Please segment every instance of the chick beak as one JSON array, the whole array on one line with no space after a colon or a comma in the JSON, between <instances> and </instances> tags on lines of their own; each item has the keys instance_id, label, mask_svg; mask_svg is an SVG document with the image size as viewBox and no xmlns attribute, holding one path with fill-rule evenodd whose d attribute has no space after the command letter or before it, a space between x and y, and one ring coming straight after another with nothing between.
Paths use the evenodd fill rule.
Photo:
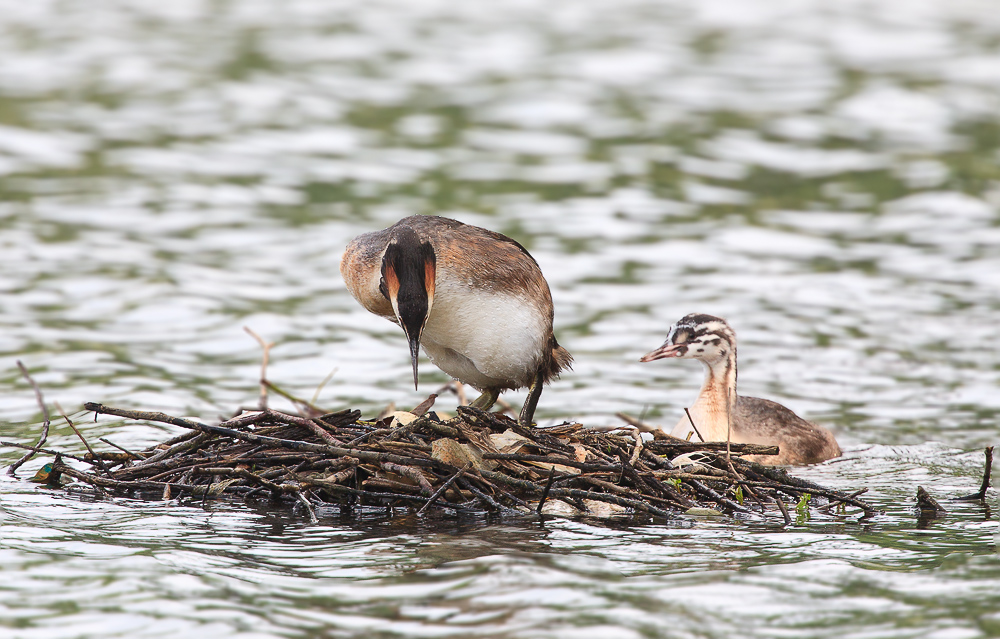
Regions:
<instances>
[{"instance_id":1,"label":"chick beak","mask_svg":"<svg viewBox=\"0 0 1000 639\"><path fill-rule=\"evenodd\" d=\"M660 359L669 358L674 358L682 356L686 350L686 344L680 344L664 343L662 346L646 354L640 358L639 362L648 362Z\"/></svg>"}]
</instances>

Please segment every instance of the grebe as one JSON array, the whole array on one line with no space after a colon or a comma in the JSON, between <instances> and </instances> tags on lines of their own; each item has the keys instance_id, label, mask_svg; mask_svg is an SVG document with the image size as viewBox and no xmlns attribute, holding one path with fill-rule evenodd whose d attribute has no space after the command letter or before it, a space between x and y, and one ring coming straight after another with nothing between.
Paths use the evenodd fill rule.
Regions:
<instances>
[{"instance_id":1,"label":"grebe","mask_svg":"<svg viewBox=\"0 0 1000 639\"><path fill-rule=\"evenodd\" d=\"M787 408L777 403L761 398L738 396L736 392L737 372L735 332L723 318L702 314L691 314L684 317L671 327L663 345L643 356L639 361L646 362L665 358L698 359L706 365L707 373L700 394L689 410L695 429L686 414L670 432L673 437L687 438L689 433L697 433L706 441L726 441L731 422L730 442L749 443L779 446L779 456L757 456L755 460L769 465L817 463L841 455L841 449L830 431L803 419Z\"/></svg>"},{"instance_id":2,"label":"grebe","mask_svg":"<svg viewBox=\"0 0 1000 639\"><path fill-rule=\"evenodd\" d=\"M550 289L535 260L519 243L501 234L444 217L415 215L405 218L386 229L360 235L347 245L340 269L348 290L364 308L401 326L408 341L416 388L418 355L421 345L431 361L447 374L482 391L472 405L485 410L493 406L502 390L531 387L518 419L520 425L529 427L543 386L569 366L573 357L558 344L553 333L553 306Z\"/></svg>"}]
</instances>

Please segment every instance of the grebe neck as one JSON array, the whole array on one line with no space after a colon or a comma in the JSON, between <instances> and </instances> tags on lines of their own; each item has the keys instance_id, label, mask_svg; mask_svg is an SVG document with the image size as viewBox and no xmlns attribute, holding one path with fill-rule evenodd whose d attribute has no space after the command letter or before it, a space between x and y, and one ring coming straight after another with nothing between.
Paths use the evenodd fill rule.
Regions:
<instances>
[{"instance_id":1,"label":"grebe neck","mask_svg":"<svg viewBox=\"0 0 1000 639\"><path fill-rule=\"evenodd\" d=\"M725 441L730 434L730 422L735 407L737 382L736 352L734 343L725 357L712 361L702 361L706 368L706 376L699 395L690 409L691 416L694 420L697 430L706 441Z\"/></svg>"}]
</instances>

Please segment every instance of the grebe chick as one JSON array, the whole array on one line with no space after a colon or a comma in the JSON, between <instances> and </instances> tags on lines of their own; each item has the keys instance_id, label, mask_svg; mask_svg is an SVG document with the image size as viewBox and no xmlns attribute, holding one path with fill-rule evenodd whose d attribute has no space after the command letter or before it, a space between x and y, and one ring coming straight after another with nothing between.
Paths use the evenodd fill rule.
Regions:
<instances>
[{"instance_id":1,"label":"grebe chick","mask_svg":"<svg viewBox=\"0 0 1000 639\"><path fill-rule=\"evenodd\" d=\"M364 308L401 326L408 341L416 388L418 352L421 346L432 362L449 375L482 391L472 405L485 410L493 406L502 390L530 387L529 395L519 415L519 424L529 427L543 386L572 363L572 355L558 344L553 332L553 305L550 290L537 263L519 243L501 234L444 217L415 215L405 218L386 229L360 235L348 244L340 268L348 289Z\"/></svg>"},{"instance_id":2,"label":"grebe chick","mask_svg":"<svg viewBox=\"0 0 1000 639\"><path fill-rule=\"evenodd\" d=\"M686 414L670 433L673 437L687 438L689 433L699 432L704 441L726 441L731 419L730 442L779 445L779 455L749 457L761 463L774 465L817 463L841 455L841 449L829 430L801 418L783 405L764 399L740 396L736 392L737 372L735 332L723 318L703 314L691 314L684 317L671 327L663 345L643 356L639 361L646 362L665 358L696 359L702 361L708 372L698 397L689 410L697 430L693 429Z\"/></svg>"}]
</instances>

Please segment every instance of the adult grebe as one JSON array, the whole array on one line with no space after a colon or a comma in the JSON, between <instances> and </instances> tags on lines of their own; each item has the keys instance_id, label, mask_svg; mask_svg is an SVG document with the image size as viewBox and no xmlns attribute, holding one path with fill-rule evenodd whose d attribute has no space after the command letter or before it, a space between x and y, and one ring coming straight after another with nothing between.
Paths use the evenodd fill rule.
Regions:
<instances>
[{"instance_id":1,"label":"adult grebe","mask_svg":"<svg viewBox=\"0 0 1000 639\"><path fill-rule=\"evenodd\" d=\"M685 439L692 432L700 433L705 441L727 441L727 430L731 442L752 444L779 445L779 456L757 456L756 461L767 464L803 464L816 463L841 455L841 449L830 431L803 419L787 408L777 403L759 398L738 396L736 392L737 370L735 333L724 319L706 314L689 314L672 326L663 345L639 359L643 362L666 358L695 359L702 361L708 370L699 396L689 410L695 429L686 414L669 434Z\"/></svg>"},{"instance_id":2,"label":"adult grebe","mask_svg":"<svg viewBox=\"0 0 1000 639\"><path fill-rule=\"evenodd\" d=\"M347 245L340 270L350 293L369 311L401 325L408 340L416 388L418 352L421 346L434 364L449 375L482 391L472 405L485 410L493 406L502 390L531 387L519 416L519 424L529 427L543 386L572 363L572 355L558 344L553 333L553 305L549 287L534 259L519 243L501 234L439 216L409 216L384 230L363 234Z\"/></svg>"}]
</instances>

